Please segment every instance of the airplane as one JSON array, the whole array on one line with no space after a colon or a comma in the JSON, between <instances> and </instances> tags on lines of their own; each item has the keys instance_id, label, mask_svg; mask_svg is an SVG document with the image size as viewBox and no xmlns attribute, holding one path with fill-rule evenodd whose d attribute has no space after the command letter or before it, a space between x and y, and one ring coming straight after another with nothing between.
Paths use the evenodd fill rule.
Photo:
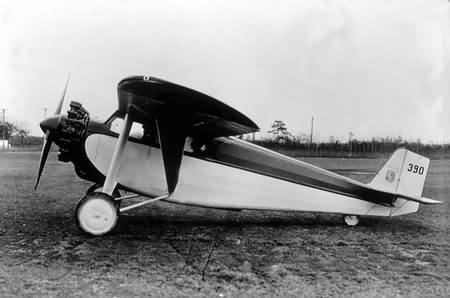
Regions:
<instances>
[{"instance_id":1,"label":"airplane","mask_svg":"<svg viewBox=\"0 0 450 298\"><path fill-rule=\"evenodd\" d=\"M159 200L188 205L238 210L248 209L320 212L342 214L345 223L349 226L358 225L361 216L395 216L417 212L420 204L435 204L441 201L421 197L429 165L429 159L405 149L397 149L369 184L365 184L245 141L235 136L259 131L258 126L246 116L233 108L218 100L195 90L150 76L131 76L120 81L118 85L118 109L104 122L94 121L80 103L72 101L66 116L61 113L68 85L67 81L55 115L42 121L39 125L45 134L35 186L36 191L52 142L59 147L58 159L63 162L72 162L77 176L93 183L78 203L75 214L77 226L87 234L97 236L108 234L116 228L121 213ZM129 198L144 198L126 206L122 202Z\"/></svg>"}]
</instances>

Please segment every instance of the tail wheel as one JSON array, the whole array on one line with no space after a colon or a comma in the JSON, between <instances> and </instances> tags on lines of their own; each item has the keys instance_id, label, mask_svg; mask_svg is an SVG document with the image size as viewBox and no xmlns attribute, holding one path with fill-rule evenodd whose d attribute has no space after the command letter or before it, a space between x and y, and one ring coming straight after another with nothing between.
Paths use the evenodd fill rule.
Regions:
<instances>
[{"instance_id":1,"label":"tail wheel","mask_svg":"<svg viewBox=\"0 0 450 298\"><path fill-rule=\"evenodd\" d=\"M359 216L355 215L345 215L343 218L344 221L347 226L354 226L358 225L359 221L360 221Z\"/></svg>"},{"instance_id":2,"label":"tail wheel","mask_svg":"<svg viewBox=\"0 0 450 298\"><path fill-rule=\"evenodd\" d=\"M116 227L119 217L119 206L115 202L113 198L104 193L92 192L81 199L76 208L75 216L78 227L85 233L96 236L104 235L112 231Z\"/></svg>"}]
</instances>

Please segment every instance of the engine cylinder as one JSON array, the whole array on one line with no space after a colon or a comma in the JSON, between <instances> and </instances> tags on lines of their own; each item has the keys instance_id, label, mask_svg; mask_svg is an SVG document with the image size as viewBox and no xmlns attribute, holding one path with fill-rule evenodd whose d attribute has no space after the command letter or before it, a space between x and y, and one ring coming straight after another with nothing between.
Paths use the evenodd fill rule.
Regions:
<instances>
[{"instance_id":1,"label":"engine cylinder","mask_svg":"<svg viewBox=\"0 0 450 298\"><path fill-rule=\"evenodd\" d=\"M86 134L89 120L89 114L86 109L83 108L81 104L73 100L70 104L70 109L67 113L67 117L62 117L59 129L58 144L60 148L60 153L58 157L59 161L70 161L70 153L75 147L80 145Z\"/></svg>"}]
</instances>

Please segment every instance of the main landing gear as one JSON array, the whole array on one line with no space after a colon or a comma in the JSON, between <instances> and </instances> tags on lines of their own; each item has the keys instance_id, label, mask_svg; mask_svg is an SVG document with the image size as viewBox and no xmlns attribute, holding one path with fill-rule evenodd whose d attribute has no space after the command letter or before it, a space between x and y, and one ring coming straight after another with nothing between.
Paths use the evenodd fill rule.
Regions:
<instances>
[{"instance_id":1,"label":"main landing gear","mask_svg":"<svg viewBox=\"0 0 450 298\"><path fill-rule=\"evenodd\" d=\"M121 202L125 200L139 197L142 195L131 193L132 194L121 195L118 189L115 189L112 196L102 192L102 187L96 184L95 184L89 188L79 202L76 208L75 215L77 226L85 233L94 236L99 236L104 235L112 231L117 225L121 213L151 203L168 198L170 195L165 195L157 197L151 197L135 203L129 204L125 207L121 207Z\"/></svg>"},{"instance_id":2,"label":"main landing gear","mask_svg":"<svg viewBox=\"0 0 450 298\"><path fill-rule=\"evenodd\" d=\"M96 236L104 235L113 230L117 224L120 212L119 209L119 202L114 200L111 196L100 192L90 192L81 199L77 205L75 214L78 227L86 233Z\"/></svg>"},{"instance_id":3,"label":"main landing gear","mask_svg":"<svg viewBox=\"0 0 450 298\"><path fill-rule=\"evenodd\" d=\"M343 219L346 225L349 226L354 226L358 225L359 221L359 216L355 215L344 215Z\"/></svg>"},{"instance_id":4,"label":"main landing gear","mask_svg":"<svg viewBox=\"0 0 450 298\"><path fill-rule=\"evenodd\" d=\"M169 185L169 194L156 197L149 197L145 200L121 208L119 203L123 200L142 196L138 193L122 196L118 191L118 182L120 162L122 156L128 139L133 121L132 116L126 112L118 139L112 155L111 162L105 176L105 180L103 186L95 185L91 187L77 205L76 212L76 217L77 225L85 232L94 236L98 236L106 234L113 230L117 224L121 212L127 211L150 203L169 198L171 193Z\"/></svg>"}]
</instances>

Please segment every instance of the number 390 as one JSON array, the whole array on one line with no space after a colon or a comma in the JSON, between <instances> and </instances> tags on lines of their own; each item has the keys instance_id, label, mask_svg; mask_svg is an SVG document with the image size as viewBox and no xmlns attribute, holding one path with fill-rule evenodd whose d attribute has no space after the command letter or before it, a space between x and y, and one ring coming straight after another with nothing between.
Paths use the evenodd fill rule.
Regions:
<instances>
[{"instance_id":1,"label":"number 390","mask_svg":"<svg viewBox=\"0 0 450 298\"><path fill-rule=\"evenodd\" d=\"M414 173L416 173L420 175L423 175L424 171L425 170L423 166L420 166L416 164L409 163L408 166L407 172L408 171Z\"/></svg>"}]
</instances>

